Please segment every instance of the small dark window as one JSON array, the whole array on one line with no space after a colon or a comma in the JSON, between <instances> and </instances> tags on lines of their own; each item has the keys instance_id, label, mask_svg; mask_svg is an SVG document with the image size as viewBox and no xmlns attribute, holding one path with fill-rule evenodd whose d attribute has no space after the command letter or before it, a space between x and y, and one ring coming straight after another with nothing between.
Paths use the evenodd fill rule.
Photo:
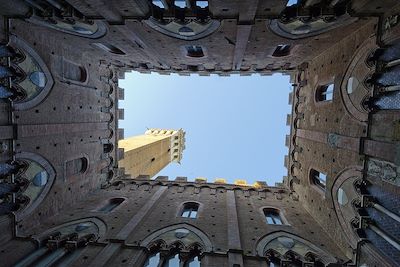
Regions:
<instances>
[{"instance_id":1,"label":"small dark window","mask_svg":"<svg viewBox=\"0 0 400 267\"><path fill-rule=\"evenodd\" d=\"M274 209L264 209L264 213L267 224L283 225L282 220L278 210Z\"/></svg>"},{"instance_id":2,"label":"small dark window","mask_svg":"<svg viewBox=\"0 0 400 267\"><path fill-rule=\"evenodd\" d=\"M113 144L109 143L110 144L103 144L103 153L110 153L113 149Z\"/></svg>"},{"instance_id":3,"label":"small dark window","mask_svg":"<svg viewBox=\"0 0 400 267\"><path fill-rule=\"evenodd\" d=\"M125 55L125 53L121 50L115 46L107 43L93 43L93 45L110 53L120 55Z\"/></svg>"},{"instance_id":4,"label":"small dark window","mask_svg":"<svg viewBox=\"0 0 400 267\"><path fill-rule=\"evenodd\" d=\"M310 172L310 183L316 186L322 190L325 191L326 189L326 178L327 178L326 174L322 173L319 172L313 169Z\"/></svg>"},{"instance_id":5,"label":"small dark window","mask_svg":"<svg viewBox=\"0 0 400 267\"><path fill-rule=\"evenodd\" d=\"M81 82L85 82L87 79L87 73L85 68L84 67L68 61L64 59L63 64L63 78L70 80Z\"/></svg>"},{"instance_id":6,"label":"small dark window","mask_svg":"<svg viewBox=\"0 0 400 267\"><path fill-rule=\"evenodd\" d=\"M153 158L152 157L151 162L154 162L155 160L155 158Z\"/></svg>"},{"instance_id":7,"label":"small dark window","mask_svg":"<svg viewBox=\"0 0 400 267\"><path fill-rule=\"evenodd\" d=\"M316 91L316 101L320 102L321 101L332 101L333 99L334 84L333 83L329 84L320 86L319 85Z\"/></svg>"},{"instance_id":8,"label":"small dark window","mask_svg":"<svg viewBox=\"0 0 400 267\"><path fill-rule=\"evenodd\" d=\"M278 45L272 55L272 56L276 57L280 57L287 56L290 54L290 50L291 46L287 44L282 44L284 45Z\"/></svg>"},{"instance_id":9,"label":"small dark window","mask_svg":"<svg viewBox=\"0 0 400 267\"><path fill-rule=\"evenodd\" d=\"M123 202L124 202L125 199L123 198L111 198L113 199L109 199L107 203L101 208L100 207L99 211L104 212L111 212L113 210Z\"/></svg>"},{"instance_id":10,"label":"small dark window","mask_svg":"<svg viewBox=\"0 0 400 267\"><path fill-rule=\"evenodd\" d=\"M191 46L186 46L187 54L188 57L192 57L199 58L204 56L204 53L202 47L197 45L189 45Z\"/></svg>"},{"instance_id":11,"label":"small dark window","mask_svg":"<svg viewBox=\"0 0 400 267\"><path fill-rule=\"evenodd\" d=\"M72 160L66 162L66 175L67 177L81 173L83 173L87 170L88 166L88 161L86 158L82 157L83 158L80 158Z\"/></svg>"},{"instance_id":12,"label":"small dark window","mask_svg":"<svg viewBox=\"0 0 400 267\"><path fill-rule=\"evenodd\" d=\"M192 202L188 203L185 203L181 214L181 217L187 218L191 218L193 219L197 218L197 216L199 205L197 203L193 203Z\"/></svg>"}]
</instances>

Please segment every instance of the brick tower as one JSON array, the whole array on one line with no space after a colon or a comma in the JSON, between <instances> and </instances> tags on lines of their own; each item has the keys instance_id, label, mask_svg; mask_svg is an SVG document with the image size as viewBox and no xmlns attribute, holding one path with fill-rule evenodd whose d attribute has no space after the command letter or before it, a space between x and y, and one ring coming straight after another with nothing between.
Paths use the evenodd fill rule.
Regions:
<instances>
[{"instance_id":1,"label":"brick tower","mask_svg":"<svg viewBox=\"0 0 400 267\"><path fill-rule=\"evenodd\" d=\"M124 158L119 161L119 165L124 168L127 174L131 175L132 178L136 178L140 175L146 175L153 177L171 162L175 162L179 163L182 158L182 154L185 147L185 133L182 129L176 130L153 129L149 129L143 135L135 136L125 139L119 141L119 147L124 148Z\"/></svg>"}]
</instances>

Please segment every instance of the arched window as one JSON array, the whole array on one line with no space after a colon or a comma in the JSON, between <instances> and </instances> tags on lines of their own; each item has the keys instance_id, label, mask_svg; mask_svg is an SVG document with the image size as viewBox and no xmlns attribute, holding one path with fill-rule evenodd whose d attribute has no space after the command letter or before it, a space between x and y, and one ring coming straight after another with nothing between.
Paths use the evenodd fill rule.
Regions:
<instances>
[{"instance_id":1,"label":"arched window","mask_svg":"<svg viewBox=\"0 0 400 267\"><path fill-rule=\"evenodd\" d=\"M189 202L184 204L181 214L181 217L186 218L190 218L194 219L197 218L198 211L199 207L199 204L191 202Z\"/></svg>"},{"instance_id":2,"label":"arched window","mask_svg":"<svg viewBox=\"0 0 400 267\"><path fill-rule=\"evenodd\" d=\"M331 101L333 100L334 84L332 83L328 83L330 84L322 85L318 86L318 87L316 90L316 92L315 97L317 102L326 101Z\"/></svg>"},{"instance_id":3,"label":"arched window","mask_svg":"<svg viewBox=\"0 0 400 267\"><path fill-rule=\"evenodd\" d=\"M35 161L27 159L18 159L20 160L10 163L0 163L0 216L12 212L25 210L28 206L32 207L35 202L46 189L48 190L47 184L51 183L53 179L45 167L41 165L43 162L39 163ZM11 179L11 174L15 174L15 179Z\"/></svg>"},{"instance_id":4,"label":"arched window","mask_svg":"<svg viewBox=\"0 0 400 267\"><path fill-rule=\"evenodd\" d=\"M327 178L326 174L322 173L319 172L311 168L309 176L310 182L313 186L314 185L324 192L325 192L326 188L326 178Z\"/></svg>"},{"instance_id":5,"label":"arched window","mask_svg":"<svg viewBox=\"0 0 400 267\"><path fill-rule=\"evenodd\" d=\"M111 212L113 210L125 201L125 199L123 198L112 198L107 201L107 202L103 207L99 209L99 211L104 212Z\"/></svg>"},{"instance_id":6,"label":"arched window","mask_svg":"<svg viewBox=\"0 0 400 267\"><path fill-rule=\"evenodd\" d=\"M115 46L111 44L105 43L93 43L93 45L101 49L113 54L121 55L125 55L125 51L124 53L122 50Z\"/></svg>"},{"instance_id":7,"label":"arched window","mask_svg":"<svg viewBox=\"0 0 400 267\"><path fill-rule=\"evenodd\" d=\"M291 46L288 44L280 44L282 45L278 45L272 55L274 57L279 57L288 56L290 53Z\"/></svg>"},{"instance_id":8,"label":"arched window","mask_svg":"<svg viewBox=\"0 0 400 267\"><path fill-rule=\"evenodd\" d=\"M87 72L85 68L84 67L69 61L65 60L63 60L63 68L62 75L64 79L80 82L85 82L87 79Z\"/></svg>"},{"instance_id":9,"label":"arched window","mask_svg":"<svg viewBox=\"0 0 400 267\"><path fill-rule=\"evenodd\" d=\"M88 161L86 158L82 157L82 158L75 159L73 160L67 161L65 167L66 171L66 175L67 177L70 176L75 175L86 172L86 171L88 167Z\"/></svg>"},{"instance_id":10,"label":"arched window","mask_svg":"<svg viewBox=\"0 0 400 267\"><path fill-rule=\"evenodd\" d=\"M17 267L28 266L68 266L79 257L81 250L91 242L95 241L100 237L105 235L106 227L102 221L96 218L89 218L66 223L60 226L49 229L43 233L36 237L40 244L38 248L23 258L13 266ZM60 242L60 240L66 241L70 242ZM76 246L71 246L71 242ZM53 245L57 243L57 247ZM69 251L66 254L65 251Z\"/></svg>"},{"instance_id":11,"label":"arched window","mask_svg":"<svg viewBox=\"0 0 400 267\"><path fill-rule=\"evenodd\" d=\"M149 256L146 260L143 266L144 267L178 267L182 266L187 267L200 267L200 262L199 257L195 254L190 257L186 260L183 260L187 257L180 257L180 253L178 250L177 252L173 252L166 256L162 257L159 252L154 253Z\"/></svg>"},{"instance_id":12,"label":"arched window","mask_svg":"<svg viewBox=\"0 0 400 267\"><path fill-rule=\"evenodd\" d=\"M262 211L264 211L265 219L267 224L276 225L282 225L283 223L280 215L279 210L278 210L271 208L266 208Z\"/></svg>"}]
</instances>

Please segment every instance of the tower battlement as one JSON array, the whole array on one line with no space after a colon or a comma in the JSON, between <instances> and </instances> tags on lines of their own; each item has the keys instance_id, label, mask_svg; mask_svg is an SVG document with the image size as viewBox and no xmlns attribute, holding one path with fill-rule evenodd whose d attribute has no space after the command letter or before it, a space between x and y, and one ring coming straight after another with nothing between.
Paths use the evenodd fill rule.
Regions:
<instances>
[{"instance_id":1,"label":"tower battlement","mask_svg":"<svg viewBox=\"0 0 400 267\"><path fill-rule=\"evenodd\" d=\"M153 177L171 162L180 163L185 147L185 133L182 128L178 130L170 129L159 129L154 128L146 130L144 134L123 139L118 142L119 147L124 149L124 158L119 161L119 167L124 168L127 174L134 178L138 177L140 175L146 175Z\"/></svg>"}]
</instances>

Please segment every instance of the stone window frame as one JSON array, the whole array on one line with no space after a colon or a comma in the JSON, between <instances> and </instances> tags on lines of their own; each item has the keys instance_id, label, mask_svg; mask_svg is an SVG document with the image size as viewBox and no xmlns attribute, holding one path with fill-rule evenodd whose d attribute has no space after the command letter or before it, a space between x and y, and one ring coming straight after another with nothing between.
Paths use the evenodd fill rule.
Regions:
<instances>
[{"instance_id":1,"label":"stone window frame","mask_svg":"<svg viewBox=\"0 0 400 267\"><path fill-rule=\"evenodd\" d=\"M92 45L92 46L103 51L115 56L127 56L127 54L123 50L116 46L112 44L105 42L98 42L90 44Z\"/></svg>"},{"instance_id":2,"label":"stone window frame","mask_svg":"<svg viewBox=\"0 0 400 267\"><path fill-rule=\"evenodd\" d=\"M195 44L189 44L184 46L185 57L188 58L196 60L197 59L203 59L207 57L207 53L206 50L207 50L203 45ZM192 56L188 54L190 54L189 49L191 48L200 49L202 55L200 56Z\"/></svg>"},{"instance_id":3,"label":"stone window frame","mask_svg":"<svg viewBox=\"0 0 400 267\"><path fill-rule=\"evenodd\" d=\"M95 209L91 210L94 212L102 213L107 214L113 213L126 203L127 203L127 199L126 197L116 196L112 196L114 197L110 197L105 200L101 202L101 205L97 205ZM103 208L110 203L113 199L123 199L116 207L109 211L102 211L102 207Z\"/></svg>"},{"instance_id":4,"label":"stone window frame","mask_svg":"<svg viewBox=\"0 0 400 267\"><path fill-rule=\"evenodd\" d=\"M179 218L187 220L195 220L200 218L203 210L203 206L205 206L200 202L191 200L187 200L189 201L182 202L179 206L177 210L176 217ZM184 217L182 217L182 214L184 210L186 204L187 205L189 204L194 204L198 205L198 207L197 211L196 218Z\"/></svg>"},{"instance_id":5,"label":"stone window frame","mask_svg":"<svg viewBox=\"0 0 400 267\"><path fill-rule=\"evenodd\" d=\"M258 239L256 243L257 244L254 250L254 254L261 257L265 257L264 252L268 244L275 239L281 237L287 237L295 240L301 242L309 247L314 251L320 256L320 261L326 265L326 266L330 263L337 263L337 259L322 247L318 246L313 243L302 237L286 231L284 230L278 230L278 231L267 234Z\"/></svg>"},{"instance_id":6,"label":"stone window frame","mask_svg":"<svg viewBox=\"0 0 400 267\"><path fill-rule=\"evenodd\" d=\"M61 79L65 82L73 83L74 84L78 84L87 85L89 81L89 72L87 67L81 64L75 62L66 58L62 57L61 60L62 61L61 66L61 70L59 74ZM85 79L83 80L76 80L65 77L64 64L66 63L70 65L75 65L75 67L79 68L82 74L84 71Z\"/></svg>"},{"instance_id":7,"label":"stone window frame","mask_svg":"<svg viewBox=\"0 0 400 267\"><path fill-rule=\"evenodd\" d=\"M285 213L283 210L283 209L275 207L276 206L263 206L259 208L259 212L262 219L265 224L269 226L291 226L285 215ZM282 224L268 224L266 220L265 212L264 211L266 210L274 210L279 214Z\"/></svg>"},{"instance_id":8,"label":"stone window frame","mask_svg":"<svg viewBox=\"0 0 400 267\"><path fill-rule=\"evenodd\" d=\"M293 48L292 44L284 43L286 44L281 44L277 45L271 55L274 58L278 58L287 57L291 55L292 53ZM281 49L282 48L284 49Z\"/></svg>"},{"instance_id":9,"label":"stone window frame","mask_svg":"<svg viewBox=\"0 0 400 267\"><path fill-rule=\"evenodd\" d=\"M169 244L164 240L159 238L159 236L168 232L182 228L188 230L192 232L200 238L201 242L193 243L200 246L200 252L199 259L202 257L203 253L210 253L215 250L213 244L205 232L198 228L185 222L182 223L174 224L155 231L143 239L140 245L143 249L142 252L142 256L136 258L132 266L143 266L148 257L157 253L157 247L161 248L159 252L163 251L167 253L172 248L176 245L181 248L186 245L177 240ZM193 244L185 246L190 249L193 245Z\"/></svg>"},{"instance_id":10,"label":"stone window frame","mask_svg":"<svg viewBox=\"0 0 400 267\"><path fill-rule=\"evenodd\" d=\"M91 166L89 158L90 157L86 154L80 154L73 157L69 157L64 160L64 164L63 165L64 169L63 171L64 177L64 181L67 181L67 172L66 163L70 161L72 161L79 158L85 158L87 163L85 171L77 173L69 177L75 176L79 176L87 174Z\"/></svg>"},{"instance_id":11,"label":"stone window frame","mask_svg":"<svg viewBox=\"0 0 400 267\"><path fill-rule=\"evenodd\" d=\"M330 103L333 102L334 98L335 84L332 82L324 84L320 84L316 87L315 94L315 101L318 102L326 102ZM326 99L321 99L324 97ZM329 96L330 98L327 97Z\"/></svg>"},{"instance_id":12,"label":"stone window frame","mask_svg":"<svg viewBox=\"0 0 400 267\"><path fill-rule=\"evenodd\" d=\"M310 187L314 188L317 192L319 192L325 199L325 195L327 191L327 183L328 177L329 177L327 173L323 172L317 168L311 167L310 166L308 173L308 179ZM315 176L311 176L312 172L318 172L318 174L324 174L326 178L325 182L325 186L323 188L320 184L322 183L317 184L315 181ZM322 180L320 179L318 178L318 180Z\"/></svg>"},{"instance_id":13,"label":"stone window frame","mask_svg":"<svg viewBox=\"0 0 400 267\"><path fill-rule=\"evenodd\" d=\"M335 79L337 78L335 77L331 77L331 78L324 81L317 82L317 83L314 88L313 93L313 99L315 106L323 106L331 104L335 101L335 91L340 90L336 84ZM333 85L332 94L332 99L330 100L319 100L318 98L319 90L321 90L321 88L327 86L327 90L329 86L329 85Z\"/></svg>"}]
</instances>

